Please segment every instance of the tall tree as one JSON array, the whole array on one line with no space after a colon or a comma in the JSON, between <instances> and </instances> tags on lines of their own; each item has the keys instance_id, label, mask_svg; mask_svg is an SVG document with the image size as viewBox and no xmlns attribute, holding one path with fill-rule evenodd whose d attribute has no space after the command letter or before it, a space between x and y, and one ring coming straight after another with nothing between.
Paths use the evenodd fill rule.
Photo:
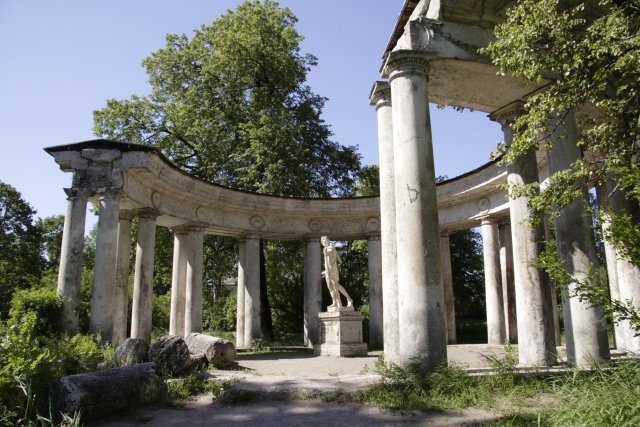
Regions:
<instances>
[{"instance_id":1,"label":"tall tree","mask_svg":"<svg viewBox=\"0 0 640 427\"><path fill-rule=\"evenodd\" d=\"M21 195L14 187L0 181L0 319L6 319L12 295L15 290L28 288L37 283L42 276L43 260L41 253L41 230L35 225L33 216L37 213L27 202L23 200Z\"/></svg>"},{"instance_id":2,"label":"tall tree","mask_svg":"<svg viewBox=\"0 0 640 427\"><path fill-rule=\"evenodd\" d=\"M300 53L301 36L295 28L296 18L288 8L281 9L276 2L267 0L242 3L235 11L230 11L209 25L195 31L193 36L167 34L165 48L156 51L143 61L152 87L151 94L143 97L133 96L127 100L108 100L105 108L94 112L94 132L98 135L115 139L158 146L175 163L197 176L237 188L273 194L304 196L324 196L349 193L359 166L359 155L354 147L344 147L331 140L331 132L320 116L326 99L313 93L305 83L307 71L318 62L314 56Z\"/></svg>"},{"instance_id":3,"label":"tall tree","mask_svg":"<svg viewBox=\"0 0 640 427\"><path fill-rule=\"evenodd\" d=\"M296 18L288 8L280 8L276 1L245 1L212 23L195 31L193 36L167 34L165 47L153 53L143 61L153 90L149 96L133 96L127 100L109 99L105 108L94 112L94 133L102 137L157 146L171 161L196 176L236 188L278 195L307 196L350 195L360 164L357 148L342 146L331 139L332 133L321 117L326 99L312 92L306 81L307 72L318 62L313 55L301 53L300 44L303 38L295 28ZM216 266L226 274L236 259L228 253L235 245L215 243L216 239L206 239L206 253L216 253L212 246L224 246L225 252L218 261L209 258L207 265ZM268 259L290 248L268 248L279 243L269 242L266 246L266 263L274 271L287 271L292 266L288 260ZM286 278L269 273L269 282L284 282ZM276 320L288 317L274 314ZM297 257L303 258L299 247ZM276 303L275 308L287 305Z\"/></svg>"}]
</instances>

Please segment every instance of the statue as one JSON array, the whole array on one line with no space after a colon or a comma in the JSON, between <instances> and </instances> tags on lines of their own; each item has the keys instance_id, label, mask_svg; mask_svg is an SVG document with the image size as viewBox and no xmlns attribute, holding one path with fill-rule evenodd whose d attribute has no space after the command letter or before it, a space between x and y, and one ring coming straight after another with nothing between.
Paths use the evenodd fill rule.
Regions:
<instances>
[{"instance_id":1,"label":"statue","mask_svg":"<svg viewBox=\"0 0 640 427\"><path fill-rule=\"evenodd\" d=\"M339 282L339 271L338 267L341 262L338 252L326 235L321 238L321 243L324 247L323 251L324 259L325 271L322 272L322 276L325 278L332 300L332 304L327 308L339 308L343 307L340 295L341 292L347 299L347 307L353 308L353 301L343 286Z\"/></svg>"}]
</instances>

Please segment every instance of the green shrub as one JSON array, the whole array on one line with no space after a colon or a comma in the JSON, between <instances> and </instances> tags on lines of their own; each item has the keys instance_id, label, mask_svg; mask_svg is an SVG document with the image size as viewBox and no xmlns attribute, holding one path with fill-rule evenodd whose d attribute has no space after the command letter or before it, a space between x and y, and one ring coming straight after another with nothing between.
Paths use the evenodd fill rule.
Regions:
<instances>
[{"instance_id":1,"label":"green shrub","mask_svg":"<svg viewBox=\"0 0 640 427\"><path fill-rule=\"evenodd\" d=\"M16 325L20 325L25 315L30 312L35 314L35 322L33 332L36 336L48 336L62 332L61 327L62 309L63 303L62 299L58 296L56 288L51 287L41 287L16 291L11 301L10 317L8 322L10 326Z\"/></svg>"},{"instance_id":2,"label":"green shrub","mask_svg":"<svg viewBox=\"0 0 640 427\"><path fill-rule=\"evenodd\" d=\"M159 329L163 331L168 331L170 324L170 318L171 296L170 292L164 295L153 295L152 323L154 329Z\"/></svg>"},{"instance_id":3,"label":"green shrub","mask_svg":"<svg viewBox=\"0 0 640 427\"><path fill-rule=\"evenodd\" d=\"M72 338L65 336L40 336L36 333L37 317L33 311L27 311L20 324L9 327L0 326L0 426L25 425L36 419L39 414L49 414L47 400L50 382L59 377L94 370L113 352L110 348L103 348L90 336L77 335Z\"/></svg>"},{"instance_id":4,"label":"green shrub","mask_svg":"<svg viewBox=\"0 0 640 427\"><path fill-rule=\"evenodd\" d=\"M236 296L234 295L223 297L218 297L214 302L212 298L205 298L203 310L203 329L209 331L235 331L236 327Z\"/></svg>"}]
</instances>

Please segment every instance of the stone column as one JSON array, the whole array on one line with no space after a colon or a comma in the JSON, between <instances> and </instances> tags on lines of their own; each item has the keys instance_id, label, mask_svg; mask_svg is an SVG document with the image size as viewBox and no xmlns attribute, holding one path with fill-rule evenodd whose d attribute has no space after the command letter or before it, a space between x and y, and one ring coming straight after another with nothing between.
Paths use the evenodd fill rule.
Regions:
<instances>
[{"instance_id":1,"label":"stone column","mask_svg":"<svg viewBox=\"0 0 640 427\"><path fill-rule=\"evenodd\" d=\"M319 342L319 324L318 313L323 310L321 306L322 300L322 279L321 274L322 270L321 261L321 245L319 237L305 238L304 257L304 346L311 347Z\"/></svg>"},{"instance_id":2,"label":"stone column","mask_svg":"<svg viewBox=\"0 0 640 427\"><path fill-rule=\"evenodd\" d=\"M398 51L390 54L385 65L385 73L389 75L389 82L391 89L394 151L396 232L398 281L398 324L402 326L400 330L398 364L404 367L417 360L427 369L433 369L447 362L445 308L442 281L440 253L439 226L432 141L428 103L427 76L429 65L425 55L415 51Z\"/></svg>"},{"instance_id":3,"label":"stone column","mask_svg":"<svg viewBox=\"0 0 640 427\"><path fill-rule=\"evenodd\" d=\"M120 192L109 189L99 195L100 203L96 242L96 247L94 267L94 281L92 291L90 318L90 329L92 333L99 333L104 340L112 341L116 271Z\"/></svg>"},{"instance_id":4,"label":"stone column","mask_svg":"<svg viewBox=\"0 0 640 427\"><path fill-rule=\"evenodd\" d=\"M57 290L63 301L63 330L72 336L78 332L80 296L82 277L82 258L84 246L84 234L88 196L84 189L70 188L65 190L68 197L67 209L65 217L61 250Z\"/></svg>"},{"instance_id":5,"label":"stone column","mask_svg":"<svg viewBox=\"0 0 640 427\"><path fill-rule=\"evenodd\" d=\"M492 218L486 217L482 219L483 250L485 283L486 305L487 328L488 344L503 344L505 340L505 333L504 314L502 290L500 279L499 248L497 223Z\"/></svg>"},{"instance_id":6,"label":"stone column","mask_svg":"<svg viewBox=\"0 0 640 427\"><path fill-rule=\"evenodd\" d=\"M375 349L379 349L383 348L383 297L382 292L381 239L380 235L371 235L368 239L368 264L369 286L369 306L370 310L369 325L369 348Z\"/></svg>"},{"instance_id":7,"label":"stone column","mask_svg":"<svg viewBox=\"0 0 640 427\"><path fill-rule=\"evenodd\" d=\"M508 221L499 223L500 254L501 276L503 299L503 306L505 318L505 334L509 342L515 345L518 341L516 302L513 263L513 251L511 235L511 226Z\"/></svg>"},{"instance_id":8,"label":"stone column","mask_svg":"<svg viewBox=\"0 0 640 427\"><path fill-rule=\"evenodd\" d=\"M246 239L245 256L246 265L244 266L245 278L245 346L249 347L253 345L254 340L261 338L261 319L260 312L261 308L260 293L260 241L258 237L249 235Z\"/></svg>"},{"instance_id":9,"label":"stone column","mask_svg":"<svg viewBox=\"0 0 640 427\"><path fill-rule=\"evenodd\" d=\"M171 303L170 314L170 323L169 334L184 336L185 328L185 300L186 290L187 242L186 231L181 227L174 228L174 245L173 252L172 275Z\"/></svg>"},{"instance_id":10,"label":"stone column","mask_svg":"<svg viewBox=\"0 0 640 427\"><path fill-rule=\"evenodd\" d=\"M446 230L443 230L440 235L440 242L442 266L442 271L444 296L446 311L447 335L447 344L457 344L455 310L452 272L450 248L450 232Z\"/></svg>"},{"instance_id":11,"label":"stone column","mask_svg":"<svg viewBox=\"0 0 640 427\"><path fill-rule=\"evenodd\" d=\"M131 232L133 215L131 211L120 211L119 216L117 247L117 260L116 281L114 301L114 310L113 335L112 342L114 346L121 344L128 336L127 322L128 318L129 277L130 270L129 267L131 243Z\"/></svg>"},{"instance_id":12,"label":"stone column","mask_svg":"<svg viewBox=\"0 0 640 427\"><path fill-rule=\"evenodd\" d=\"M559 258L563 261L568 273L574 281L565 285L563 303L563 311L565 322L565 333L567 345L567 357L570 365L579 366L588 366L609 356L607 329L601 308L593 306L586 301L581 301L575 292L580 283L591 282L591 274L598 274L599 264L596 254L595 242L591 215L587 214L588 195L585 189L581 195L569 204L561 209L555 219L556 237ZM552 148L548 151L550 172L554 174L570 168L583 155L577 145L577 131L573 111L563 113L563 117L550 122ZM567 327L567 319L571 327Z\"/></svg>"},{"instance_id":13,"label":"stone column","mask_svg":"<svg viewBox=\"0 0 640 427\"><path fill-rule=\"evenodd\" d=\"M202 329L203 283L203 241L204 235L202 227L192 226L188 228L187 250L186 280L184 334L186 336L191 333L196 332L201 333Z\"/></svg>"},{"instance_id":14,"label":"stone column","mask_svg":"<svg viewBox=\"0 0 640 427\"><path fill-rule=\"evenodd\" d=\"M616 249L616 270L620 301L624 302L630 301L636 312L640 311L640 265L632 263ZM640 222L640 209L637 204L627 198L623 189L614 187L614 183L609 181L607 189L610 204L614 214L619 215L629 215L634 219L636 223ZM621 323L621 328L624 334L624 349L636 353L640 352L640 336L637 336L629 321L626 320Z\"/></svg>"},{"instance_id":15,"label":"stone column","mask_svg":"<svg viewBox=\"0 0 640 427\"><path fill-rule=\"evenodd\" d=\"M239 241L238 262L237 291L237 300L236 304L237 306L236 329L236 347L240 348L245 346L245 305L246 283L246 241L242 240Z\"/></svg>"},{"instance_id":16,"label":"stone column","mask_svg":"<svg viewBox=\"0 0 640 427\"><path fill-rule=\"evenodd\" d=\"M520 364L526 366L550 366L557 362L553 323L552 296L543 271L530 265L531 260L537 259L543 250L544 228L541 224L532 227L529 222L533 215L527 198L510 196L509 200L514 262L514 276L516 292L518 335L518 351ZM535 150L520 155L508 168L508 184L519 186L538 182L538 175ZM491 114L490 118L501 123L507 145L513 141L512 123L520 112L522 107L520 103L514 103Z\"/></svg>"},{"instance_id":17,"label":"stone column","mask_svg":"<svg viewBox=\"0 0 640 427\"><path fill-rule=\"evenodd\" d=\"M142 339L148 343L151 341L152 321L152 296L154 265L155 237L157 212L150 209L143 209L137 212L138 218L138 236L134 280L134 290L133 299L131 337Z\"/></svg>"},{"instance_id":18,"label":"stone column","mask_svg":"<svg viewBox=\"0 0 640 427\"><path fill-rule=\"evenodd\" d=\"M378 127L379 168L381 239L382 260L381 258L382 278L384 357L387 363L396 363L399 347L398 301L397 262L396 237L395 193L395 184L393 138L391 95L390 86L385 82L376 82L371 92L371 104L376 106Z\"/></svg>"},{"instance_id":19,"label":"stone column","mask_svg":"<svg viewBox=\"0 0 640 427\"><path fill-rule=\"evenodd\" d=\"M620 295L617 272L617 255L615 247L608 238L607 234L611 226L611 222L609 216L605 214L601 224L605 255L607 275L611 301L620 301ZM625 328L622 322L614 322L615 347L618 349L625 349ZM600 209L606 209L609 205L607 187L605 183L596 187L598 204Z\"/></svg>"}]
</instances>

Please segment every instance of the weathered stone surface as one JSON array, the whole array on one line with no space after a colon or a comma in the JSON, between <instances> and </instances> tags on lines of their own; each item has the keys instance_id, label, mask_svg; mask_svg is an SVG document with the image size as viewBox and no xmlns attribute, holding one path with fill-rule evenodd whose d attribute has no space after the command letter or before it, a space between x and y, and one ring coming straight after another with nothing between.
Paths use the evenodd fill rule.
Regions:
<instances>
[{"instance_id":1,"label":"weathered stone surface","mask_svg":"<svg viewBox=\"0 0 640 427\"><path fill-rule=\"evenodd\" d=\"M231 366L235 364L236 350L234 344L227 340L220 338L198 333L190 333L185 339L190 352L195 354L200 353L204 353L209 363L217 368L223 368Z\"/></svg>"},{"instance_id":2,"label":"weathered stone surface","mask_svg":"<svg viewBox=\"0 0 640 427\"><path fill-rule=\"evenodd\" d=\"M92 372L62 377L53 382L50 389L50 399L53 413L55 418L59 419L62 413L71 414L80 411L84 421L96 419L160 400L164 393L165 389L164 383L157 373L155 363L145 363L136 365L116 368L97 372Z\"/></svg>"},{"instance_id":3,"label":"weathered stone surface","mask_svg":"<svg viewBox=\"0 0 640 427\"><path fill-rule=\"evenodd\" d=\"M136 338L127 338L121 345L116 348L114 355L114 360L117 365L124 366L132 365L147 362L148 360L149 345L144 340Z\"/></svg>"},{"instance_id":4,"label":"weathered stone surface","mask_svg":"<svg viewBox=\"0 0 640 427\"><path fill-rule=\"evenodd\" d=\"M189 348L182 337L167 335L160 338L151 344L149 351L149 360L155 363L163 374L171 376L177 375L189 368L190 360Z\"/></svg>"},{"instance_id":5,"label":"weathered stone surface","mask_svg":"<svg viewBox=\"0 0 640 427\"><path fill-rule=\"evenodd\" d=\"M318 317L320 325L320 343L314 346L314 355L341 357L366 356L368 348L366 343L363 342L362 323L364 316L359 312L344 307L336 312L325 312L319 313Z\"/></svg>"}]
</instances>

